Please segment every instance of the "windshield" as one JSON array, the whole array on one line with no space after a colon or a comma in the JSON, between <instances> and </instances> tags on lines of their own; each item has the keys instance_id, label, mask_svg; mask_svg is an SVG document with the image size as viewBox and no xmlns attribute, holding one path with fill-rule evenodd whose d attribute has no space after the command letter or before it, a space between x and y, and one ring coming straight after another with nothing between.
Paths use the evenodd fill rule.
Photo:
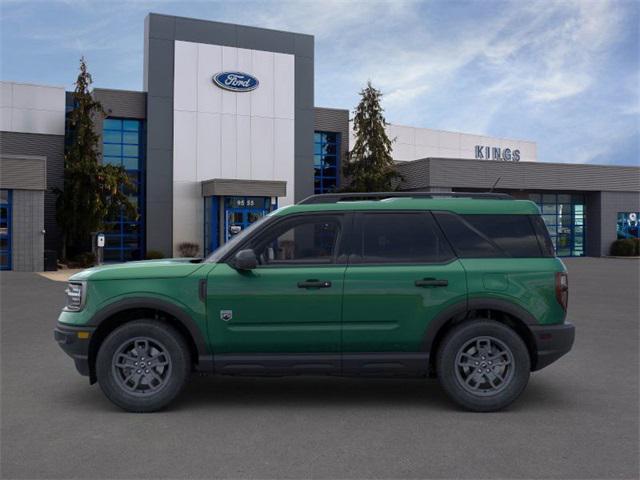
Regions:
<instances>
[{"instance_id":1,"label":"windshield","mask_svg":"<svg viewBox=\"0 0 640 480\"><path fill-rule=\"evenodd\" d=\"M262 225L272 216L273 212L257 220L244 230L233 237L223 245L211 253L205 260L205 262L212 263L217 263L240 243L259 226Z\"/></svg>"}]
</instances>

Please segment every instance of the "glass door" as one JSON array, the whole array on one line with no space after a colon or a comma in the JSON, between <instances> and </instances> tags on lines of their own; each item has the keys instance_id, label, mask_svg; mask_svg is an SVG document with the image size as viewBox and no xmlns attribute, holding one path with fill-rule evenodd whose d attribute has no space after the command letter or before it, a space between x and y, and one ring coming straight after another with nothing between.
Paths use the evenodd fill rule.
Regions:
<instances>
[{"instance_id":1,"label":"glass door","mask_svg":"<svg viewBox=\"0 0 640 480\"><path fill-rule=\"evenodd\" d=\"M11 265L12 250L11 245L11 234L12 194L11 190L2 189L4 190L0 190L0 270L11 270Z\"/></svg>"},{"instance_id":2,"label":"glass door","mask_svg":"<svg viewBox=\"0 0 640 480\"><path fill-rule=\"evenodd\" d=\"M225 219L224 238L225 242L237 234L262 217L268 214L271 210L271 197L225 197Z\"/></svg>"},{"instance_id":3,"label":"glass door","mask_svg":"<svg viewBox=\"0 0 640 480\"><path fill-rule=\"evenodd\" d=\"M558 256L585 256L585 198L582 194L532 193L528 198L538 204Z\"/></svg>"}]
</instances>

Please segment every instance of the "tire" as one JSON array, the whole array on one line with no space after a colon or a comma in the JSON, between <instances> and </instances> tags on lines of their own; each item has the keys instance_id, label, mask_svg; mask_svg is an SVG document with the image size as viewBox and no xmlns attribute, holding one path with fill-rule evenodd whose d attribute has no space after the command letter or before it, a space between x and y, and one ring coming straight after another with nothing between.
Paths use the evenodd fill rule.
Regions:
<instances>
[{"instance_id":1,"label":"tire","mask_svg":"<svg viewBox=\"0 0 640 480\"><path fill-rule=\"evenodd\" d=\"M438 350L436 368L439 381L450 398L459 405L471 411L484 412L501 410L516 400L526 387L530 374L530 359L527 347L518 334L506 325L490 320L479 319L467 321L457 326L447 334Z\"/></svg>"},{"instance_id":2,"label":"tire","mask_svg":"<svg viewBox=\"0 0 640 480\"><path fill-rule=\"evenodd\" d=\"M154 320L141 319L129 322L119 327L109 334L100 346L96 361L96 373L98 382L102 390L109 400L126 411L139 413L156 411L169 405L184 388L191 372L191 361L189 349L182 335L170 325Z\"/></svg>"}]
</instances>

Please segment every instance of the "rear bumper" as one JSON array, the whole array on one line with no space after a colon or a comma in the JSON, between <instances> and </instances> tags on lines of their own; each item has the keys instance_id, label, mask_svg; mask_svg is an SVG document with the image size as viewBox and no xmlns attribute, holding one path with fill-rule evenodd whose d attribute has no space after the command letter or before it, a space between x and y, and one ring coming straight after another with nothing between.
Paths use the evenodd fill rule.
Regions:
<instances>
[{"instance_id":1,"label":"rear bumper","mask_svg":"<svg viewBox=\"0 0 640 480\"><path fill-rule=\"evenodd\" d=\"M76 368L81 375L90 376L89 360L88 356L89 352L89 344L95 328L87 327L74 327L58 323L54 331L54 338L64 352L68 354L74 361Z\"/></svg>"},{"instance_id":2,"label":"rear bumper","mask_svg":"<svg viewBox=\"0 0 640 480\"><path fill-rule=\"evenodd\" d=\"M554 362L570 351L573 345L575 336L575 327L570 323L565 323L560 325L530 326L535 340L537 353L537 358L533 371L539 370Z\"/></svg>"}]
</instances>

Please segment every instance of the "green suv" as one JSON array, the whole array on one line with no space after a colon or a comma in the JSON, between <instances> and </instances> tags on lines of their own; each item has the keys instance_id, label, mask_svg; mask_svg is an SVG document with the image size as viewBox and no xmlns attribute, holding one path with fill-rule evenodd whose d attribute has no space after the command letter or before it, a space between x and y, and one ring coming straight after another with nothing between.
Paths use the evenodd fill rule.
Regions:
<instances>
[{"instance_id":1,"label":"green suv","mask_svg":"<svg viewBox=\"0 0 640 480\"><path fill-rule=\"evenodd\" d=\"M79 372L100 385L109 400L126 410L143 413L165 407L180 393L192 372L261 376L309 375L437 377L450 398L463 407L475 411L494 411L510 405L523 391L532 372L545 367L569 351L574 341L574 326L565 321L568 295L567 269L556 256L536 204L498 194L440 194L415 193L318 195L275 211L250 226L205 259L176 259L127 263L87 269L71 277L66 292L68 301L58 320L54 338L73 359Z\"/></svg>"}]
</instances>

